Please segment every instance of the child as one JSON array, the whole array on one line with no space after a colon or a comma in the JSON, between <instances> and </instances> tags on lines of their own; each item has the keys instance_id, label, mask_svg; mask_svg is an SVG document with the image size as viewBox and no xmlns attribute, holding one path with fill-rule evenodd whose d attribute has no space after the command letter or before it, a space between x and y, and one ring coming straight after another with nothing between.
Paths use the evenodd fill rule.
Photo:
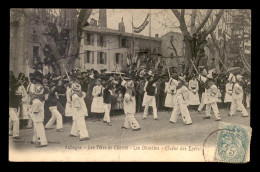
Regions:
<instances>
[{"instance_id":1,"label":"child","mask_svg":"<svg viewBox=\"0 0 260 172\"><path fill-rule=\"evenodd\" d=\"M117 101L115 109L117 110L117 114L120 115L122 114L123 106L123 98L122 91L123 90L119 89L117 91Z\"/></svg>"},{"instance_id":2,"label":"child","mask_svg":"<svg viewBox=\"0 0 260 172\"><path fill-rule=\"evenodd\" d=\"M70 136L72 137L76 137L79 135L80 138L79 141L84 141L89 139L89 137L88 132L86 127L85 116L88 116L88 113L85 102L84 103L84 98L86 95L87 94L81 91L81 87L79 83L76 82L72 84L72 88L71 99L72 100L71 105L73 106L71 106L73 113L72 112L73 122Z\"/></svg>"}]
</instances>

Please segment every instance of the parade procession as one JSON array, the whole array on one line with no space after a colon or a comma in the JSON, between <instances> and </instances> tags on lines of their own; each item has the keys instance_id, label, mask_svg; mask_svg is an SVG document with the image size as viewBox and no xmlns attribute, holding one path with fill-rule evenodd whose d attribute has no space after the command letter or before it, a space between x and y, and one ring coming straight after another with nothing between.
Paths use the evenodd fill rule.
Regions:
<instances>
[{"instance_id":1,"label":"parade procession","mask_svg":"<svg viewBox=\"0 0 260 172\"><path fill-rule=\"evenodd\" d=\"M241 122L250 120L251 88L251 54L250 50L251 42L250 33L246 36L249 24L243 24L244 28L238 27L243 22L248 22L247 10L207 10L143 9L130 9L122 15L119 9L47 9L11 9L11 29L9 85L9 140L30 140L30 148L52 147L48 142L54 139L60 142L76 139L76 142L87 143L96 138L100 135L98 143L122 131L130 133L127 137L142 137L142 133L156 130L164 134L164 128L175 136L168 135L174 139L188 131L195 130L188 127L198 125L202 126L206 123L213 126L222 121L230 122L234 119ZM176 21L180 25L173 28L168 20ZM159 17L164 13L170 17L164 21ZM109 24L110 19L118 22L115 27ZM184 13L191 17L182 21ZM176 125L180 128L177 133ZM46 15L48 19L41 19ZM151 33L156 33L154 38Z\"/></svg>"}]
</instances>

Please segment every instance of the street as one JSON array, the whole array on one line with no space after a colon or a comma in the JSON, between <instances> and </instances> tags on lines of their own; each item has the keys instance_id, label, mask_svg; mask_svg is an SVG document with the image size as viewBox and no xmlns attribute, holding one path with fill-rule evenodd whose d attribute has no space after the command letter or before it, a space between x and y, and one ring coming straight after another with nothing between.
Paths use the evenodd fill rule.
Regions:
<instances>
[{"instance_id":1,"label":"street","mask_svg":"<svg viewBox=\"0 0 260 172\"><path fill-rule=\"evenodd\" d=\"M40 149L43 150L51 150L65 147L67 145L92 145L101 144L105 145L110 144L130 145L151 144L157 145L170 144L202 145L208 135L217 129L219 121L215 121L215 117L213 114L210 119L202 119L205 115L205 110L200 113L194 111L190 113L193 122L192 125L184 125L180 116L176 124L174 124L169 122L171 112L158 112L159 121L153 120L153 116L149 115L146 120L142 120L142 113L136 114L136 118L140 124L142 130L138 131L132 131L132 129L122 129L121 126L123 125L125 116L123 115L111 117L112 126L108 126L107 124L100 121L92 122L90 118L87 118L87 128L90 136L90 140L80 142L78 138L73 137L69 137L71 126L69 123L64 124L64 132L56 132L55 128L51 130L45 130L48 142L48 146ZM28 129L26 130L20 130L20 140L14 140L9 135L9 145L15 146L19 150L35 149L34 145L30 143L33 133L33 129ZM236 116L231 117L227 115L228 111L221 109L220 110L221 117L223 122L235 123L250 126L250 117L242 117L241 113L237 111Z\"/></svg>"}]
</instances>

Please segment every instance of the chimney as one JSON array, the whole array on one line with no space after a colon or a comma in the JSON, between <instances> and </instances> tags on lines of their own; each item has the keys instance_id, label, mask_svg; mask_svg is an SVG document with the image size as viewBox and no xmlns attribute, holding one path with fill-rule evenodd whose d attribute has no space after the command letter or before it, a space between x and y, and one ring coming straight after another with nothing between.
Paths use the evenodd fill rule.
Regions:
<instances>
[{"instance_id":1,"label":"chimney","mask_svg":"<svg viewBox=\"0 0 260 172\"><path fill-rule=\"evenodd\" d=\"M99 11L99 15L98 26L103 27L107 27L107 20L106 9L100 9Z\"/></svg>"},{"instance_id":2,"label":"chimney","mask_svg":"<svg viewBox=\"0 0 260 172\"><path fill-rule=\"evenodd\" d=\"M120 33L121 32L125 32L125 28L123 20L123 16L122 19L120 23L118 24L119 28Z\"/></svg>"},{"instance_id":3,"label":"chimney","mask_svg":"<svg viewBox=\"0 0 260 172\"><path fill-rule=\"evenodd\" d=\"M93 26L97 26L97 20L96 20L93 18L91 18L90 25Z\"/></svg>"},{"instance_id":4,"label":"chimney","mask_svg":"<svg viewBox=\"0 0 260 172\"><path fill-rule=\"evenodd\" d=\"M159 34L155 34L155 38L159 38Z\"/></svg>"}]
</instances>

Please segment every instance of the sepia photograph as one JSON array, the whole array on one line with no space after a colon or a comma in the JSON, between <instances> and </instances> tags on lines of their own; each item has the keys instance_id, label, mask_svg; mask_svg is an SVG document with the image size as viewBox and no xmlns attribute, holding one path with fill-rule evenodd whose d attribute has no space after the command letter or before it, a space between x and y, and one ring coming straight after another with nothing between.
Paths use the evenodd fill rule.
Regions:
<instances>
[{"instance_id":1,"label":"sepia photograph","mask_svg":"<svg viewBox=\"0 0 260 172\"><path fill-rule=\"evenodd\" d=\"M246 163L250 162L250 147L252 134L250 109L251 97L251 9L104 9L94 9L84 8L80 9L52 8L10 8L9 81L9 162L205 162Z\"/></svg>"}]
</instances>

